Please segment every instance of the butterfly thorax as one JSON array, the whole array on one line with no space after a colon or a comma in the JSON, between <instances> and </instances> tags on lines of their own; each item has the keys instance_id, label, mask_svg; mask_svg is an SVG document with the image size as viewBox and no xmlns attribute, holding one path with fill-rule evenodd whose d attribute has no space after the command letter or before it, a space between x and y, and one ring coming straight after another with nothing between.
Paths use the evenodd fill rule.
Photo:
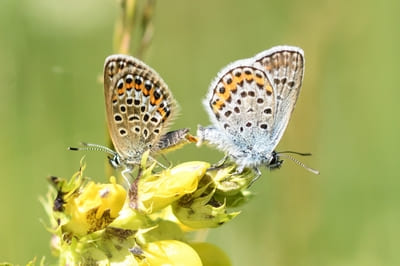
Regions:
<instances>
[{"instance_id":1,"label":"butterfly thorax","mask_svg":"<svg viewBox=\"0 0 400 266\"><path fill-rule=\"evenodd\" d=\"M238 165L239 167L244 168L251 168L258 167L262 165L269 167L273 163L274 159L274 157L272 153L259 152L255 151L255 149L247 149L245 150L241 150L235 153L230 155L235 161Z\"/></svg>"},{"instance_id":2,"label":"butterfly thorax","mask_svg":"<svg viewBox=\"0 0 400 266\"><path fill-rule=\"evenodd\" d=\"M121 162L126 165L136 165L140 164L140 163L143 153L147 151L148 150L143 147L144 148L138 148L137 146L137 148L125 151L124 155L121 155Z\"/></svg>"}]
</instances>

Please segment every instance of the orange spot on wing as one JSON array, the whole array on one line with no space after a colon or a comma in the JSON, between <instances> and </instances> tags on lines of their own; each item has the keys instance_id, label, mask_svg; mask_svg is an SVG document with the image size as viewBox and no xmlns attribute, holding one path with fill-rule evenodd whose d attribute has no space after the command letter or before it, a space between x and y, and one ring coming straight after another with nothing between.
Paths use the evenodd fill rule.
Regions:
<instances>
[{"instance_id":1,"label":"orange spot on wing","mask_svg":"<svg viewBox=\"0 0 400 266\"><path fill-rule=\"evenodd\" d=\"M270 84L268 83L266 84L265 85L265 90L266 90L268 95L271 95L273 92L273 90Z\"/></svg>"},{"instance_id":2,"label":"orange spot on wing","mask_svg":"<svg viewBox=\"0 0 400 266\"><path fill-rule=\"evenodd\" d=\"M245 73L245 77L246 81L251 82L254 78L254 76L252 72L248 73L250 74Z\"/></svg>"},{"instance_id":3,"label":"orange spot on wing","mask_svg":"<svg viewBox=\"0 0 400 266\"><path fill-rule=\"evenodd\" d=\"M151 91L153 91L153 89L149 90L146 89L145 86L142 86L142 91L143 95L148 96L150 95Z\"/></svg>"},{"instance_id":4,"label":"orange spot on wing","mask_svg":"<svg viewBox=\"0 0 400 266\"><path fill-rule=\"evenodd\" d=\"M152 88L149 93L150 97L150 102L153 106L155 101L154 94L154 88Z\"/></svg>"},{"instance_id":5,"label":"orange spot on wing","mask_svg":"<svg viewBox=\"0 0 400 266\"><path fill-rule=\"evenodd\" d=\"M164 109L160 107L157 109L157 110L163 118L165 117L166 113Z\"/></svg>"},{"instance_id":6,"label":"orange spot on wing","mask_svg":"<svg viewBox=\"0 0 400 266\"><path fill-rule=\"evenodd\" d=\"M235 88L233 89L232 90L232 91L236 91L237 89L237 85L243 82L243 74L241 74L241 75L237 77L238 76L234 76L233 79L233 84L235 84Z\"/></svg>"},{"instance_id":7,"label":"orange spot on wing","mask_svg":"<svg viewBox=\"0 0 400 266\"><path fill-rule=\"evenodd\" d=\"M224 100L228 99L230 95L230 87L224 83L224 92L222 93L218 91L217 93L218 97Z\"/></svg>"},{"instance_id":8,"label":"orange spot on wing","mask_svg":"<svg viewBox=\"0 0 400 266\"><path fill-rule=\"evenodd\" d=\"M133 84L131 83L127 83L126 86L127 91L128 90L132 88L133 86Z\"/></svg>"},{"instance_id":9,"label":"orange spot on wing","mask_svg":"<svg viewBox=\"0 0 400 266\"><path fill-rule=\"evenodd\" d=\"M120 96L124 94L125 92L125 87L122 88L117 90L118 95Z\"/></svg>"},{"instance_id":10,"label":"orange spot on wing","mask_svg":"<svg viewBox=\"0 0 400 266\"><path fill-rule=\"evenodd\" d=\"M226 89L225 98L223 99L227 100L230 96L231 98L231 93L236 91L237 89L237 83L234 82L234 78L230 84L224 83Z\"/></svg>"},{"instance_id":11,"label":"orange spot on wing","mask_svg":"<svg viewBox=\"0 0 400 266\"><path fill-rule=\"evenodd\" d=\"M215 102L212 103L213 109L215 113L219 112L222 108L224 105L225 101L220 99L216 99Z\"/></svg>"},{"instance_id":12,"label":"orange spot on wing","mask_svg":"<svg viewBox=\"0 0 400 266\"><path fill-rule=\"evenodd\" d=\"M152 89L150 93L150 102L153 106L155 105L159 105L163 98L162 94L159 98L160 99L156 99L154 95L154 89Z\"/></svg>"},{"instance_id":13,"label":"orange spot on wing","mask_svg":"<svg viewBox=\"0 0 400 266\"><path fill-rule=\"evenodd\" d=\"M139 85L137 84L135 84L134 87L136 91L140 91L144 88L143 83Z\"/></svg>"},{"instance_id":14,"label":"orange spot on wing","mask_svg":"<svg viewBox=\"0 0 400 266\"><path fill-rule=\"evenodd\" d=\"M230 83L223 81L222 80L223 87L223 91L220 90L221 86L217 86L216 93L222 102L221 104L222 104L226 101L228 101L231 96L232 92L236 92L238 84L236 81L239 79L237 77L236 80L233 76L231 81L230 79Z\"/></svg>"},{"instance_id":15,"label":"orange spot on wing","mask_svg":"<svg viewBox=\"0 0 400 266\"><path fill-rule=\"evenodd\" d=\"M256 75L255 79L256 83L260 86L263 86L265 82L265 79L262 77L257 77Z\"/></svg>"}]
</instances>

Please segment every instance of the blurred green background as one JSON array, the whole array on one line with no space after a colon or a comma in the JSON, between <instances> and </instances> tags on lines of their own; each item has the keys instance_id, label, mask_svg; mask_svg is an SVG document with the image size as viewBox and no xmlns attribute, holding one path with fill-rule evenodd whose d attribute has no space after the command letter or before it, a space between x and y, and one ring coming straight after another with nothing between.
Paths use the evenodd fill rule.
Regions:
<instances>
[{"instance_id":1,"label":"blurred green background","mask_svg":"<svg viewBox=\"0 0 400 266\"><path fill-rule=\"evenodd\" d=\"M300 45L305 51L306 69L302 92L290 123L278 149L312 152L314 156L299 159L320 171L322 175L316 176L287 160L279 171L263 170L263 176L251 189L256 195L237 218L220 228L210 231L208 240L224 249L236 265L400 265L400 176L398 172L399 136L400 88L400 36L399 1L357 1L273 0L269 1L209 0L202 1L165 0L157 2L154 39L143 60L158 71L169 85L181 107L181 113L172 128L190 127L194 133L198 124L207 125L209 121L201 103L210 82L221 68L236 59L245 58L278 44ZM105 57L112 53L112 40L116 18L119 14L118 2L113 0L18 0L1 0L0 5L0 118L1 176L0 183L0 260L23 264L35 256L47 255L47 262L55 261L49 250L49 235L41 221L48 219L37 197L47 192L46 176L70 177L78 168L80 158L85 154L88 165L86 175L105 181L104 154L99 152L68 152L66 147L85 141L106 144L105 109L100 78ZM197 160L218 161L223 155L213 148L190 145L168 156L174 162Z\"/></svg>"}]
</instances>

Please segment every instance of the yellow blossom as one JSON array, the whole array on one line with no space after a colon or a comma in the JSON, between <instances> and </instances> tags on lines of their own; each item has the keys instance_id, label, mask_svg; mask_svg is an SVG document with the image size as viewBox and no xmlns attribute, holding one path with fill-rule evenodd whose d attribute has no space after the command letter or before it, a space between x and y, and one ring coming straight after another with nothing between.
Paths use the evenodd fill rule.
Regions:
<instances>
[{"instance_id":1,"label":"yellow blossom","mask_svg":"<svg viewBox=\"0 0 400 266\"><path fill-rule=\"evenodd\" d=\"M113 176L110 180L110 184L98 184L90 181L80 192L77 196L72 198L66 202L65 213L71 216L70 221L62 228L66 231L71 232L75 235L80 236L105 228L109 224L117 217L124 204L126 197L126 191L121 185L117 184Z\"/></svg>"},{"instance_id":2,"label":"yellow blossom","mask_svg":"<svg viewBox=\"0 0 400 266\"><path fill-rule=\"evenodd\" d=\"M229 258L225 252L220 248L210 243L204 242L193 242L195 243L190 243L190 246L197 252L200 257L202 261L203 266L227 266L231 265L230 259Z\"/></svg>"},{"instance_id":3,"label":"yellow blossom","mask_svg":"<svg viewBox=\"0 0 400 266\"><path fill-rule=\"evenodd\" d=\"M179 199L186 194L192 193L196 190L199 181L204 175L206 171L209 167L209 163L196 161L192 162L183 163L171 169L168 169L158 174L154 174L141 177L138 187L139 206L140 210L147 213L151 213L161 209L169 205L173 202Z\"/></svg>"},{"instance_id":4,"label":"yellow blossom","mask_svg":"<svg viewBox=\"0 0 400 266\"><path fill-rule=\"evenodd\" d=\"M146 245L142 250L143 252L140 257L137 258L137 260L141 266L154 265L167 265L184 266L188 265L195 266L201 266L203 265L199 256L193 248L183 242L175 240L160 240L162 241L151 242Z\"/></svg>"}]
</instances>

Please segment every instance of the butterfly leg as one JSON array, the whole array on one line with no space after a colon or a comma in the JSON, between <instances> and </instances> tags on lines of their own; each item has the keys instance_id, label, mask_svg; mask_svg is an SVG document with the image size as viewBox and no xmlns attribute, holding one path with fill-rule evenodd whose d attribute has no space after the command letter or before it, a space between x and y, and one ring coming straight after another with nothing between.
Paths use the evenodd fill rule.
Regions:
<instances>
[{"instance_id":1,"label":"butterfly leg","mask_svg":"<svg viewBox=\"0 0 400 266\"><path fill-rule=\"evenodd\" d=\"M230 156L226 154L223 158L214 165L213 166L213 167L218 168L225 164L229 157Z\"/></svg>"},{"instance_id":2,"label":"butterfly leg","mask_svg":"<svg viewBox=\"0 0 400 266\"><path fill-rule=\"evenodd\" d=\"M131 181L133 178L132 174L131 174L133 170L133 167L126 166L124 170L120 172L122 173L121 174L128 187L130 186L131 182Z\"/></svg>"},{"instance_id":3,"label":"butterfly leg","mask_svg":"<svg viewBox=\"0 0 400 266\"><path fill-rule=\"evenodd\" d=\"M249 189L257 180L258 180L261 175L261 171L256 167L254 167L253 170L256 174L254 178L251 181L248 186Z\"/></svg>"},{"instance_id":4,"label":"butterfly leg","mask_svg":"<svg viewBox=\"0 0 400 266\"><path fill-rule=\"evenodd\" d=\"M209 170L213 170L221 168L225 163L228 160L229 156L227 155L225 155L222 159L215 164L212 165L209 169Z\"/></svg>"}]
</instances>

